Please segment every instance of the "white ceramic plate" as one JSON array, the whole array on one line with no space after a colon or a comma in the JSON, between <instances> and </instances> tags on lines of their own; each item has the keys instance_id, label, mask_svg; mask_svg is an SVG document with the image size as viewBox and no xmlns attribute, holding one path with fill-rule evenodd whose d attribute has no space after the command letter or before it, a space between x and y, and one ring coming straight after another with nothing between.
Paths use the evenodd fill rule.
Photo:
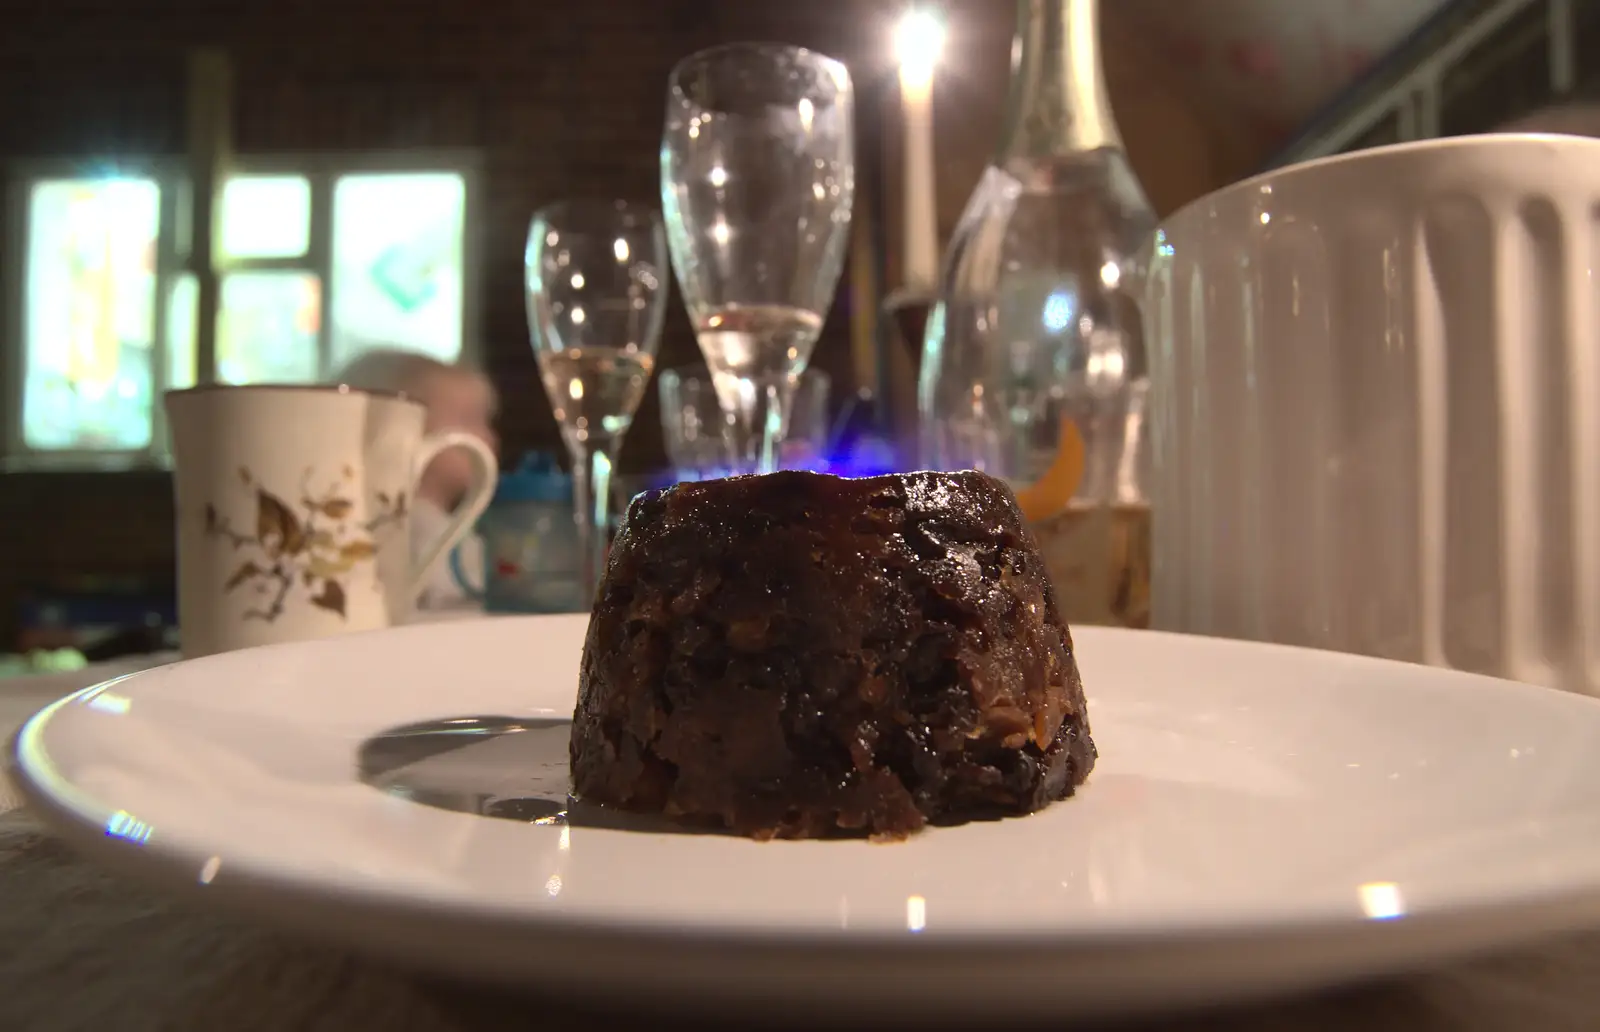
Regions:
<instances>
[{"instance_id":1,"label":"white ceramic plate","mask_svg":"<svg viewBox=\"0 0 1600 1032\"><path fill-rule=\"evenodd\" d=\"M1600 705L1589 699L1446 671L1317 652L1143 632L1080 629L1076 637L1101 761L1080 795L1032 817L928 831L904 843L776 842L612 827L590 815L563 823L565 736L584 624L582 618L520 618L421 627L222 655L132 675L70 697L35 718L15 740L15 777L53 828L110 866L276 922L445 971L665 1004L959 1020L1105 1014L1266 994L1400 969L1600 922ZM497 716L523 719L522 732L476 718L452 725L459 733L382 733L411 724Z\"/></svg>"}]
</instances>

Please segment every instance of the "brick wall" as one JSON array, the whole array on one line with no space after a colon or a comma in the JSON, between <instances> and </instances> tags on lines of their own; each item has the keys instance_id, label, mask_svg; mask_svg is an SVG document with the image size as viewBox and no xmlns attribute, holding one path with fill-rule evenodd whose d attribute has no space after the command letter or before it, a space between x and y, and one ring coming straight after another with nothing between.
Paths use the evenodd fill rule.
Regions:
<instances>
[{"instance_id":1,"label":"brick wall","mask_svg":"<svg viewBox=\"0 0 1600 1032\"><path fill-rule=\"evenodd\" d=\"M521 257L528 216L541 203L568 195L655 197L663 85L675 59L702 46L738 38L773 38L815 47L849 62L865 99L860 112L864 181L874 180L874 156L894 149L887 39L897 0L762 3L743 0L79 0L8 0L0 17L0 158L181 153L184 141L184 72L187 47L221 44L236 61L236 146L241 152L463 148L482 154L482 351L505 399L502 430L509 451L555 444L555 432L527 343L521 294ZM0 650L9 642L16 599L24 588L91 574L171 578L171 503L165 478L154 474L30 475L0 475ZM1003 94L1013 6L1003 0L951 0L952 68L940 98L941 223L948 233L991 147ZM1169 208L1225 179L1231 159L1216 159L1205 146L1206 126L1183 107L1183 90L1162 87L1135 40L1110 53L1112 88L1131 149L1160 206ZM624 469L653 469L662 464L659 424L652 390L621 458ZM833 315L815 359L843 388L851 385L844 297ZM663 366L692 361L697 349L675 296L661 352Z\"/></svg>"}]
</instances>

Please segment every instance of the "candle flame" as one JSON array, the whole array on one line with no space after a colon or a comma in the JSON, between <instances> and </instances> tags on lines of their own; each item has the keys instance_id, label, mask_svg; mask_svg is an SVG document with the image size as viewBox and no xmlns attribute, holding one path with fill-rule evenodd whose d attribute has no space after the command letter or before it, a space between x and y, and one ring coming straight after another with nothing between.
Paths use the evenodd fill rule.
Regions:
<instances>
[{"instance_id":1,"label":"candle flame","mask_svg":"<svg viewBox=\"0 0 1600 1032\"><path fill-rule=\"evenodd\" d=\"M934 68L937 64L945 42L945 27L931 11L913 8L902 17L895 34L895 45L902 79L921 81L931 80Z\"/></svg>"}]
</instances>

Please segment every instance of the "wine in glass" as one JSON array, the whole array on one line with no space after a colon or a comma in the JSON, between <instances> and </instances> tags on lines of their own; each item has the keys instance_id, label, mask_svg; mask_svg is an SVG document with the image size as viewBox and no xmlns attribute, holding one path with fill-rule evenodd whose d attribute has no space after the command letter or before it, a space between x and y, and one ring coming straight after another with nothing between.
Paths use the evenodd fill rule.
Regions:
<instances>
[{"instance_id":1,"label":"wine in glass","mask_svg":"<svg viewBox=\"0 0 1600 1032\"><path fill-rule=\"evenodd\" d=\"M671 74L661 161L661 188L673 264L721 405L735 417L737 451L748 469L774 470L795 385L808 362L834 295L846 251L854 189L853 88L842 63L799 47L740 42L706 50L682 60Z\"/></svg>"},{"instance_id":2,"label":"wine in glass","mask_svg":"<svg viewBox=\"0 0 1600 1032\"><path fill-rule=\"evenodd\" d=\"M586 605L592 601L607 549L611 474L615 457L651 377L663 322L667 290L667 246L657 212L624 202L568 201L539 210L532 219L525 255L525 286L530 332L545 389L573 461L575 518L580 538L580 580Z\"/></svg>"}]
</instances>

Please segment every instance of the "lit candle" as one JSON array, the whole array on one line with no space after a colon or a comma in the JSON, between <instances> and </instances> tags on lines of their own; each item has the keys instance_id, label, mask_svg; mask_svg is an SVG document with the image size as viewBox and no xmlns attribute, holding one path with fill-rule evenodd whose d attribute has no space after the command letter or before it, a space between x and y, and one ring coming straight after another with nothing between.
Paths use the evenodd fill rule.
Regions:
<instances>
[{"instance_id":1,"label":"lit candle","mask_svg":"<svg viewBox=\"0 0 1600 1032\"><path fill-rule=\"evenodd\" d=\"M936 213L932 110L934 72L943 38L943 27L927 12L915 11L908 13L900 25L898 44L900 60L899 77L904 125L904 154L903 285L911 290L935 290L939 271L939 250Z\"/></svg>"}]
</instances>

